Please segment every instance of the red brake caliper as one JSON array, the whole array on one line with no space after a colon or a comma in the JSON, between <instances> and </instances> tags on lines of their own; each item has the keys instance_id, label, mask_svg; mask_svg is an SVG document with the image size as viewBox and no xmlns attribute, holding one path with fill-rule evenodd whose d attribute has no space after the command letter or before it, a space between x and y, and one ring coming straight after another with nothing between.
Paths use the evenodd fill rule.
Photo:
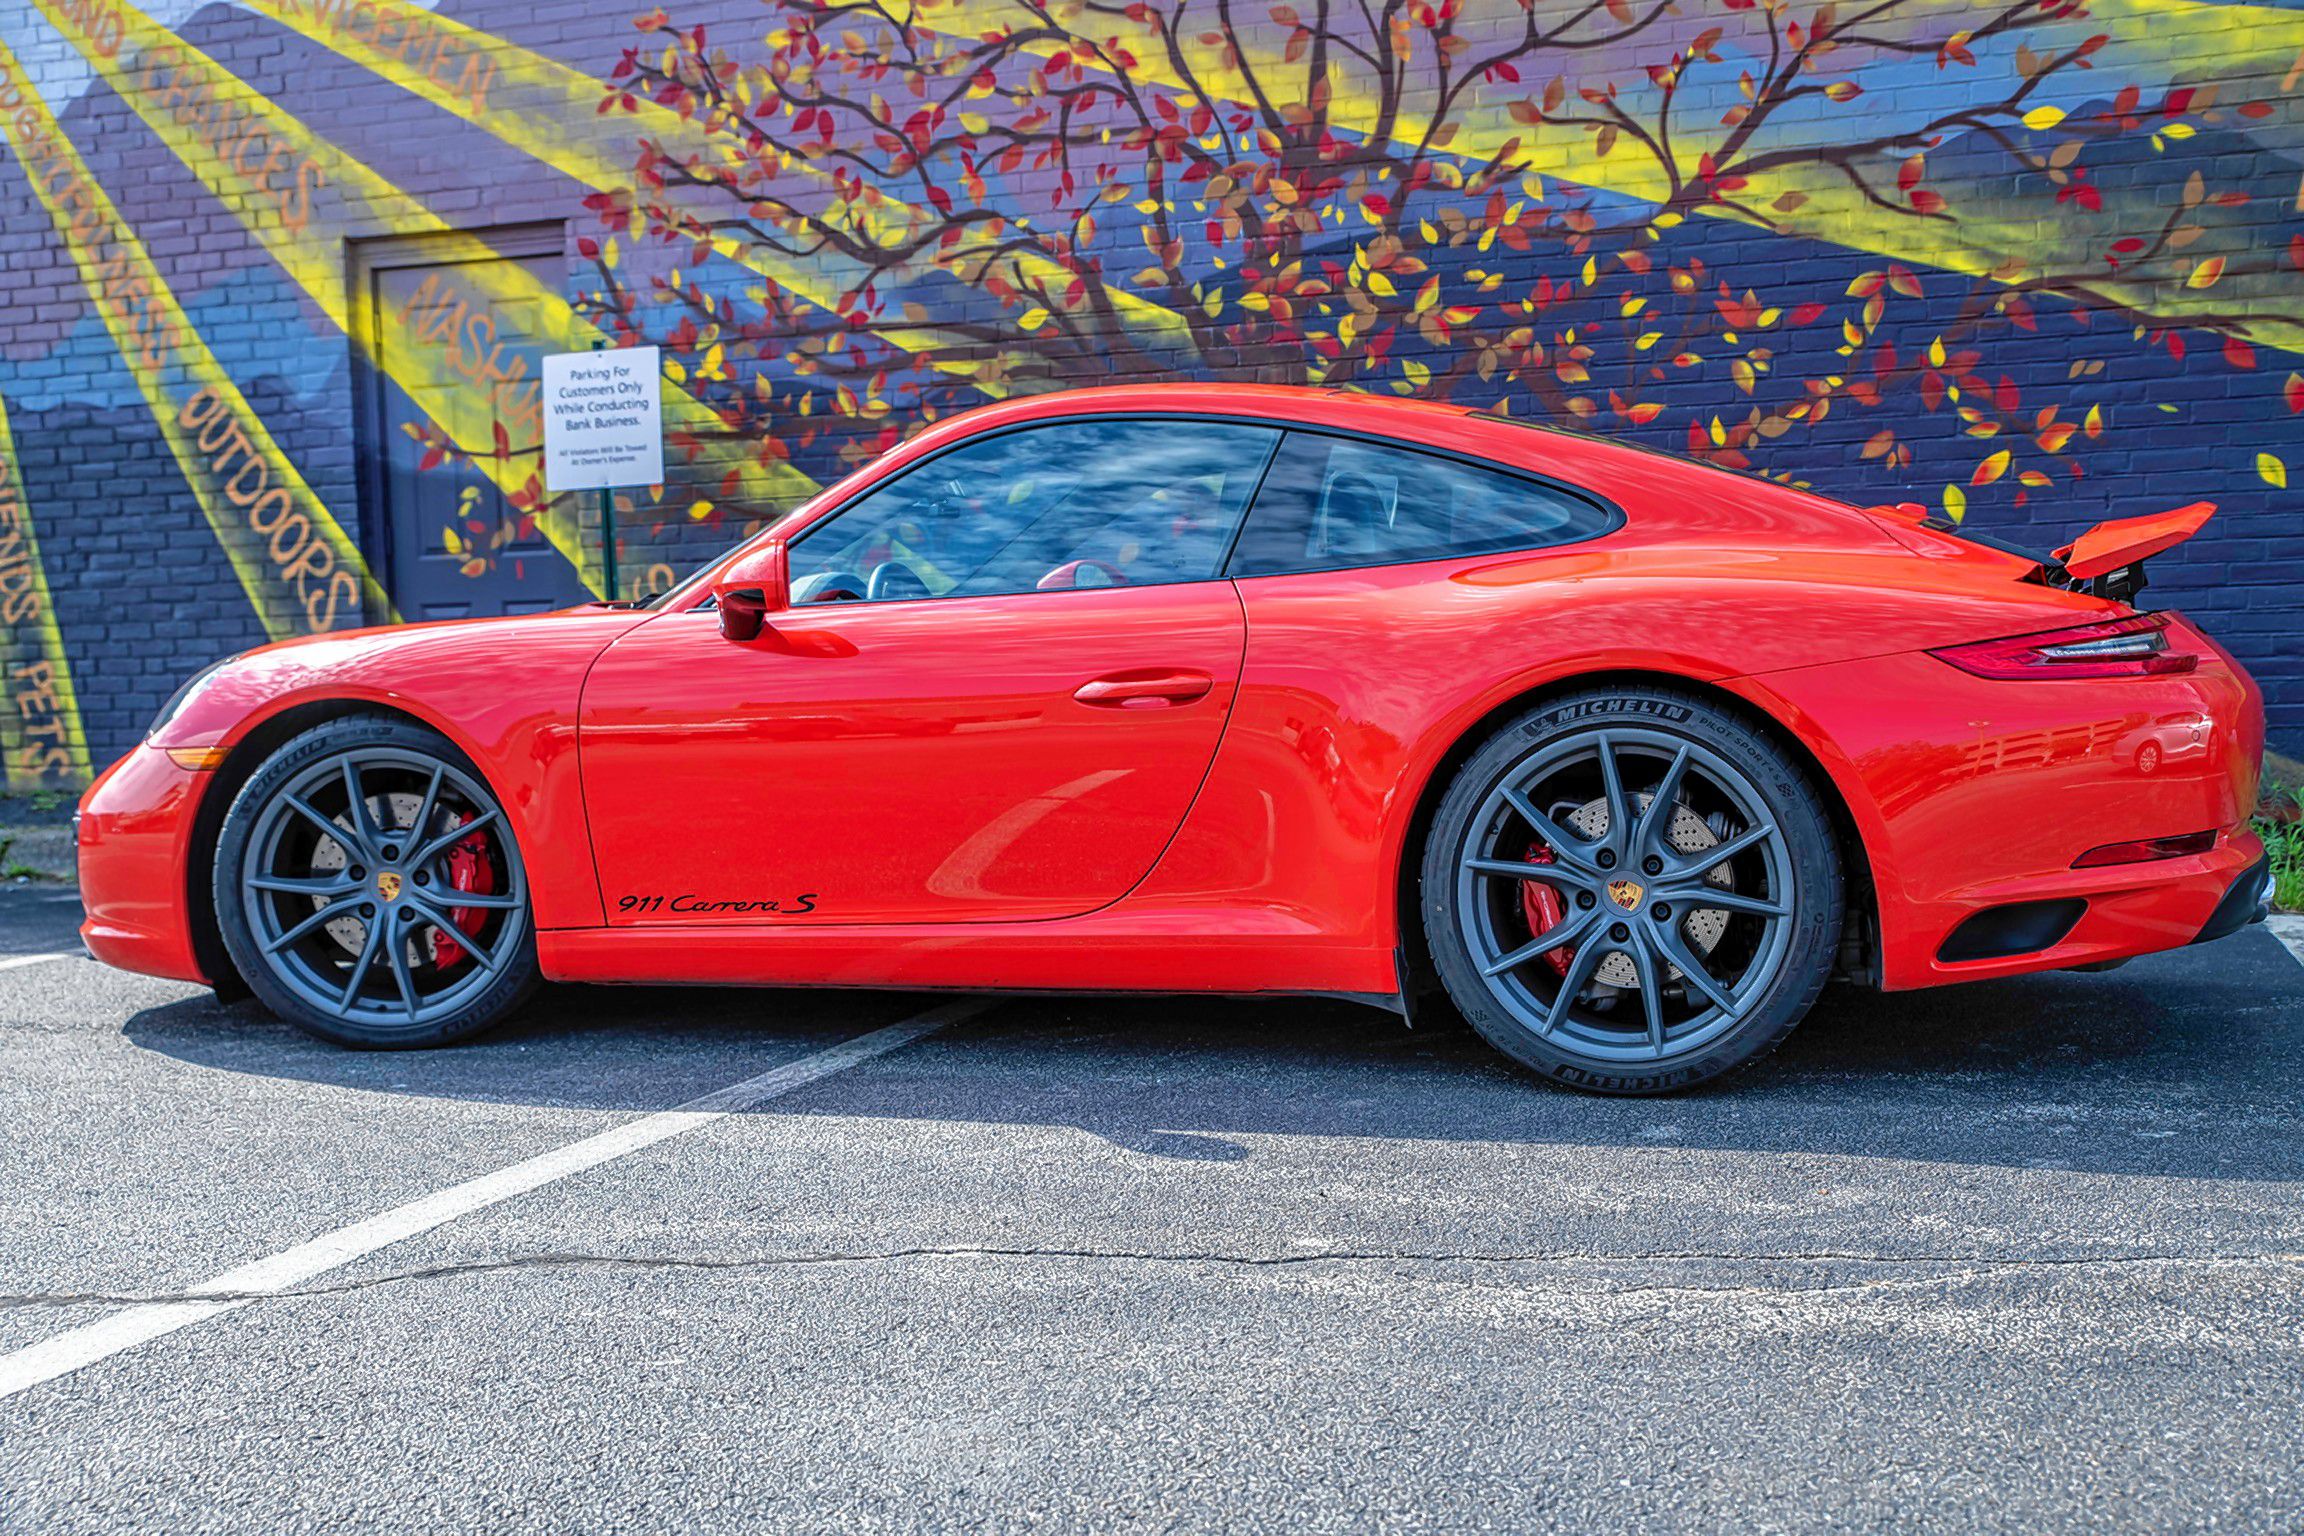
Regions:
<instances>
[{"instance_id":1,"label":"red brake caliper","mask_svg":"<svg viewBox=\"0 0 2304 1536\"><path fill-rule=\"evenodd\" d=\"M475 894L493 893L493 873L485 854L484 835L476 833L452 846L447 855L449 884L453 890ZM464 949L445 933L435 928L432 939L434 965L442 970L457 963L464 955ZM485 919L485 910L471 907L453 907L448 914L458 928L468 934L477 934Z\"/></svg>"},{"instance_id":2,"label":"red brake caliper","mask_svg":"<svg viewBox=\"0 0 2304 1536\"><path fill-rule=\"evenodd\" d=\"M1533 880L1522 881L1523 909L1532 934L1542 934L1557 926L1565 916L1565 904L1558 890L1549 884ZM1565 976L1574 953L1573 946L1563 946L1544 953L1541 958L1559 974ZM1544 865L1556 862L1552 851L1541 842L1531 843L1527 856L1528 863Z\"/></svg>"}]
</instances>

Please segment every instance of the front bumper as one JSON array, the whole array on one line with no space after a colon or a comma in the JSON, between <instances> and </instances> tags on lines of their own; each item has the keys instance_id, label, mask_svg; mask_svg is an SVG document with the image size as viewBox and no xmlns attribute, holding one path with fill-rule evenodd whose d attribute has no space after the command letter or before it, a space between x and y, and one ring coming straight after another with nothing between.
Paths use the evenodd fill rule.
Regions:
<instances>
[{"instance_id":1,"label":"front bumper","mask_svg":"<svg viewBox=\"0 0 2304 1536\"><path fill-rule=\"evenodd\" d=\"M76 822L76 853L85 917L80 934L93 958L123 969L185 981L212 982L196 958L190 923L188 875L194 822L202 794L214 775L181 769L162 751L141 744L99 776L82 798Z\"/></svg>"}]
</instances>

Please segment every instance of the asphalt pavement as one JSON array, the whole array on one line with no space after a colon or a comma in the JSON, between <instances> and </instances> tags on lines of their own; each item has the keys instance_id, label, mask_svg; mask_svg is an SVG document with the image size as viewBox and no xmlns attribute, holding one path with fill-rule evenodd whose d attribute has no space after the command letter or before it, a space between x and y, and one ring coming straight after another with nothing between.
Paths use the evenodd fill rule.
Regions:
<instances>
[{"instance_id":1,"label":"asphalt pavement","mask_svg":"<svg viewBox=\"0 0 2304 1536\"><path fill-rule=\"evenodd\" d=\"M37 886L0 891L0 1527L10 1531L823 1530L2265 1530L2304 1529L2304 969L2266 928L2104 974L2037 977L1918 995L1836 992L1773 1059L1719 1087L1666 1101L1596 1101L1532 1082L1457 1028L1423 1029L1338 1002L1008 998L971 1011L909 994L563 988L487 1039L448 1051L370 1056L323 1047L243 1003L49 954L74 950L70 894Z\"/></svg>"}]
</instances>

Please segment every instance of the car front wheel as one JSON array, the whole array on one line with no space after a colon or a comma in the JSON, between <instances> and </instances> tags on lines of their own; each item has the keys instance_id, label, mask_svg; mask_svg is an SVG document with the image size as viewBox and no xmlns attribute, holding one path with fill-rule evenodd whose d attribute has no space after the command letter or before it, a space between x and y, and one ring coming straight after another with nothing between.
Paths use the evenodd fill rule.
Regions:
<instances>
[{"instance_id":1,"label":"car front wheel","mask_svg":"<svg viewBox=\"0 0 2304 1536\"><path fill-rule=\"evenodd\" d=\"M387 1048L441 1045L488 1027L519 1005L538 979L524 865L503 809L471 763L445 737L407 720L358 716L327 722L292 739L261 765L236 797L222 825L214 874L215 911L228 953L252 991L277 1014L311 1033L344 1046Z\"/></svg>"},{"instance_id":2,"label":"car front wheel","mask_svg":"<svg viewBox=\"0 0 2304 1536\"><path fill-rule=\"evenodd\" d=\"M1572 1086L1609 1095L1666 1093L1714 1078L1767 1053L1807 1012L1831 972L1842 922L1843 881L1830 820L1803 774L1767 736L1712 701L1664 687L1583 692L1548 702L1504 726L1471 755L1445 792L1425 852L1420 897L1427 940L1450 999L1487 1041L1540 1074Z\"/></svg>"}]
</instances>

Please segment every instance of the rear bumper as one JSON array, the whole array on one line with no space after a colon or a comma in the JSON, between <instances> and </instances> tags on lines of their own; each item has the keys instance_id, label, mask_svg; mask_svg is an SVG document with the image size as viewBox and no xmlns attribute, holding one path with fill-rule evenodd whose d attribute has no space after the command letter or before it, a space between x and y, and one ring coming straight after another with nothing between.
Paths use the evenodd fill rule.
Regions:
<instances>
[{"instance_id":1,"label":"rear bumper","mask_svg":"<svg viewBox=\"0 0 2304 1536\"><path fill-rule=\"evenodd\" d=\"M2197 944L2222 938L2269 917L2275 885L2268 850L2236 878L2201 930L2191 942Z\"/></svg>"},{"instance_id":2,"label":"rear bumper","mask_svg":"<svg viewBox=\"0 0 2304 1536\"><path fill-rule=\"evenodd\" d=\"M92 957L121 969L187 981L210 982L196 958L189 924L187 875L192 830L200 795L213 775L183 770L159 750L140 745L102 774L83 796L76 822L76 854L85 919L80 933Z\"/></svg>"},{"instance_id":3,"label":"rear bumper","mask_svg":"<svg viewBox=\"0 0 2304 1536\"><path fill-rule=\"evenodd\" d=\"M2211 853L2181 859L2058 873L1967 890L1959 901L1930 904L1913 914L1922 929L1944 935L1919 970L1890 981L1890 987L1910 987L2097 964L2176 948L2226 935L2253 920L2267 862L2261 840L2243 828L2226 836ZM2078 901L2080 914L2060 939L2041 948L1989 959L1946 960L1941 949L1959 925L1979 913L2010 905Z\"/></svg>"}]
</instances>

